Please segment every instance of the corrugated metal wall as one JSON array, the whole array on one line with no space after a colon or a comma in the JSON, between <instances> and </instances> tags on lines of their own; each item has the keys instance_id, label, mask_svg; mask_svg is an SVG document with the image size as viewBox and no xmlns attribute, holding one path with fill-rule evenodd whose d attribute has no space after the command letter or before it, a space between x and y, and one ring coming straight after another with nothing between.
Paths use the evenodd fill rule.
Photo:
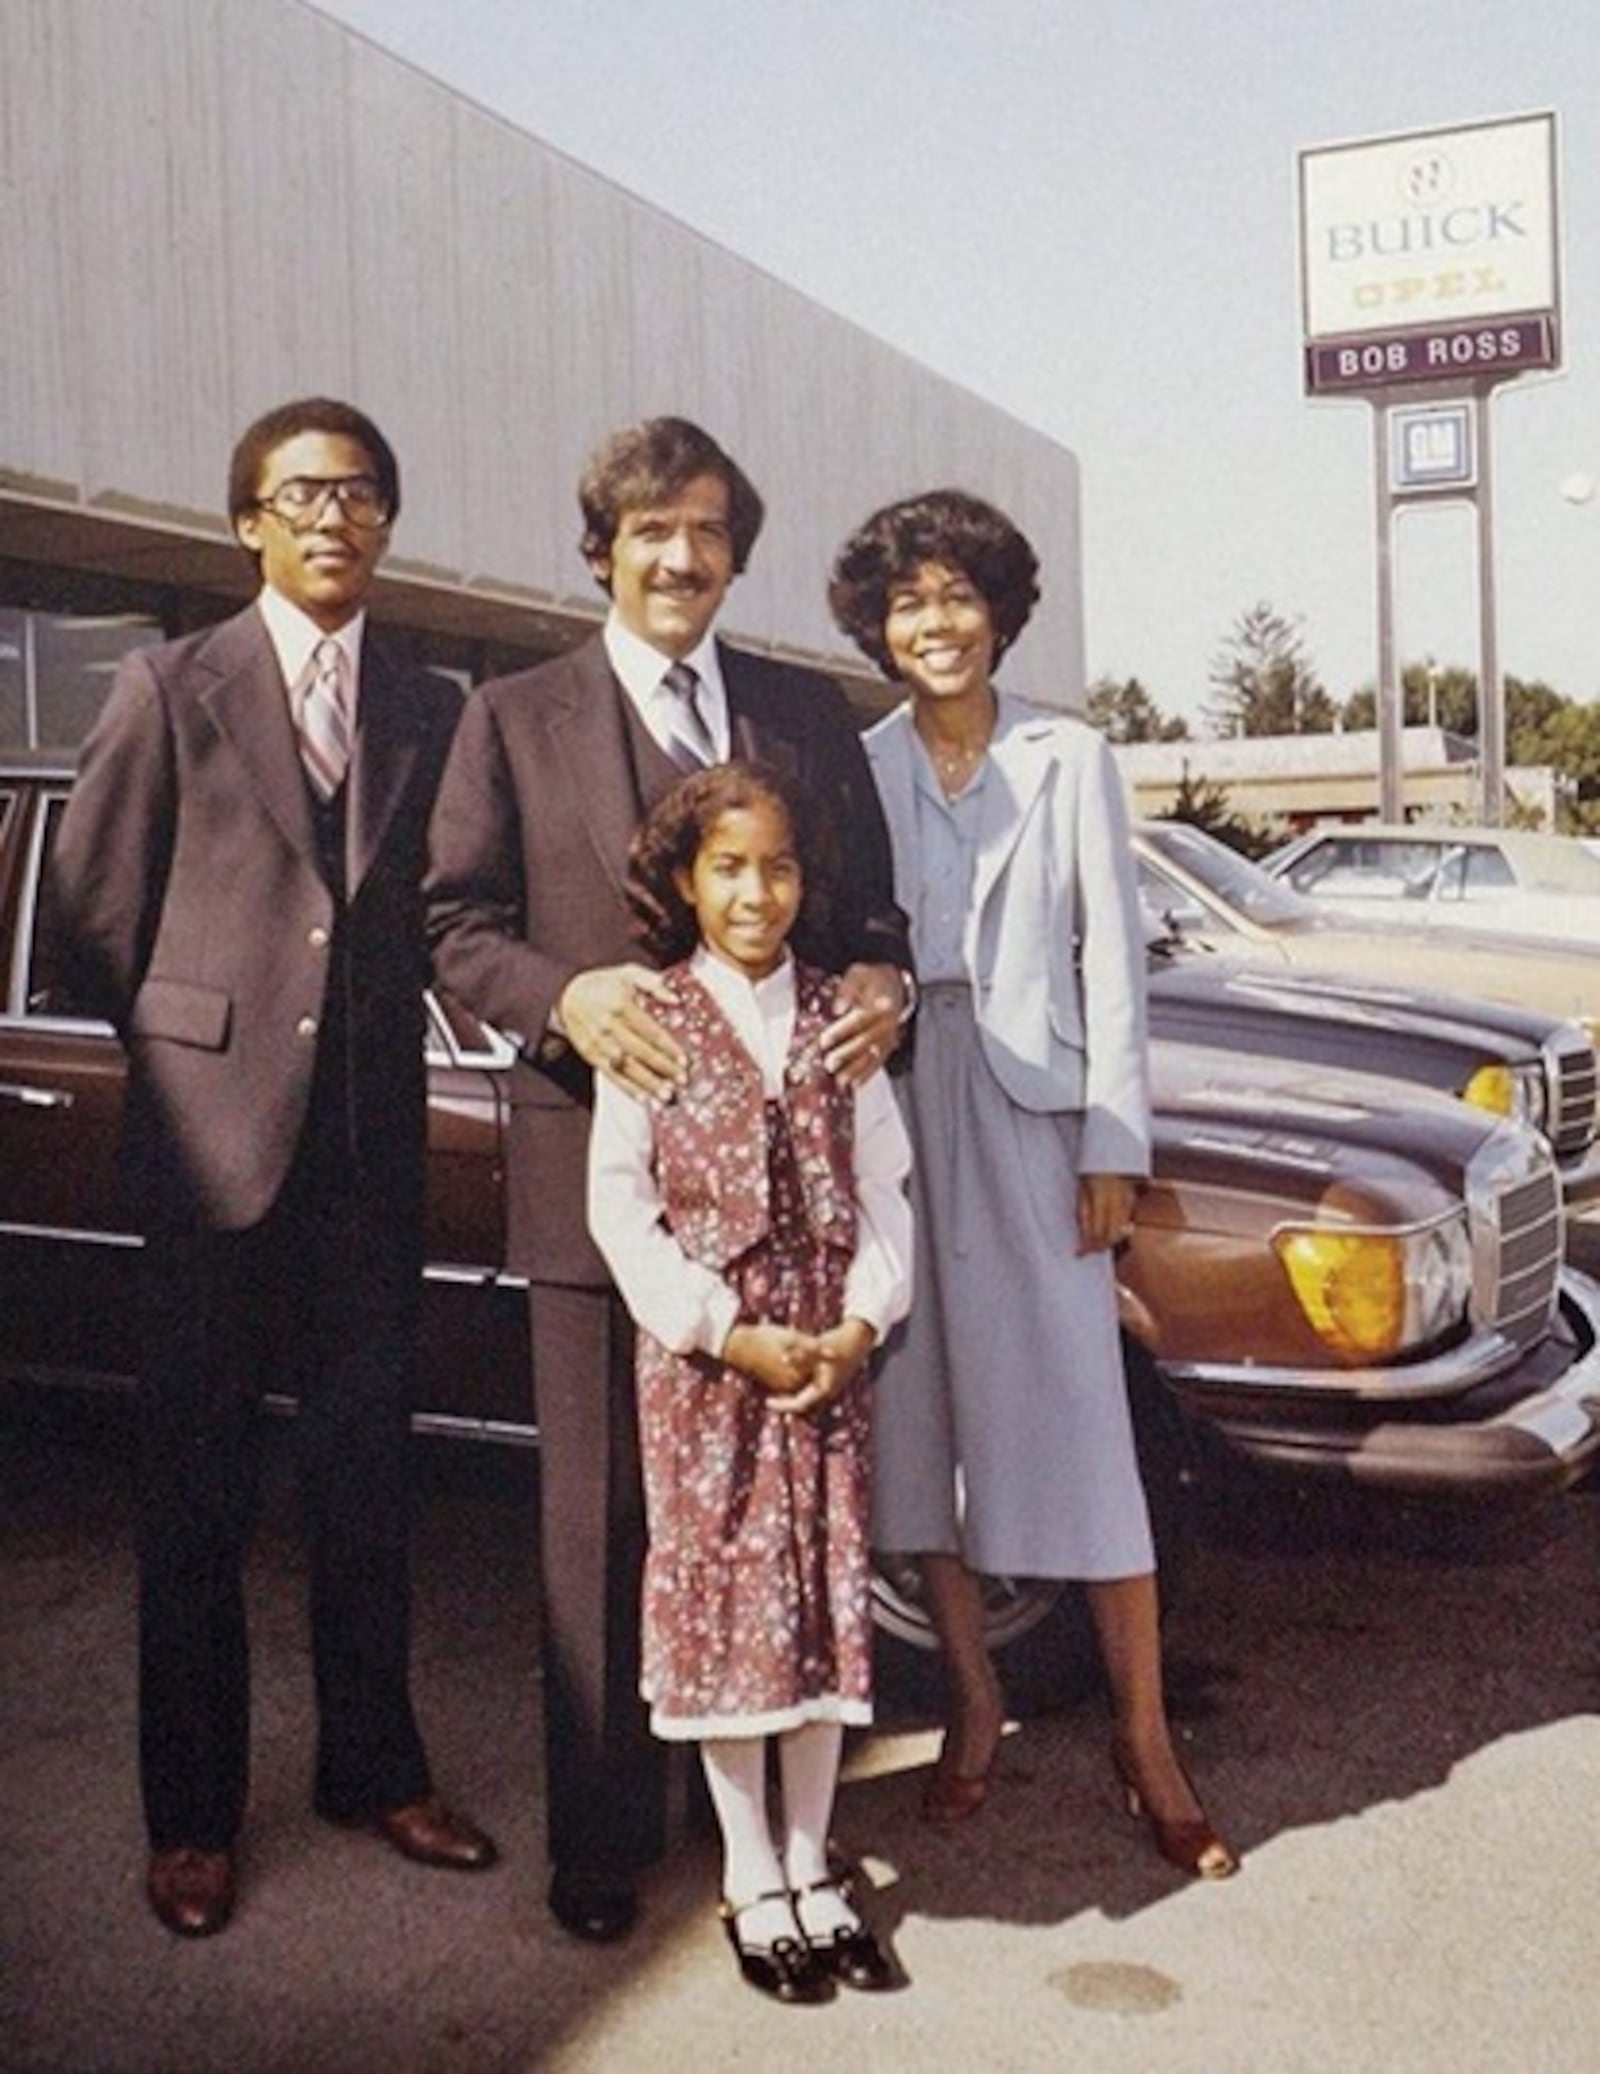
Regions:
<instances>
[{"instance_id":1,"label":"corrugated metal wall","mask_svg":"<svg viewBox=\"0 0 1600 2074\"><path fill-rule=\"evenodd\" d=\"M1047 599L1009 677L1037 695L1075 703L1082 684L1075 462L1067 452L294 0L5 0L0 10L0 311L5 339L0 408L0 477L57 501L139 512L214 533L228 448L247 420L285 396L323 390L371 410L402 454L407 496L390 568L588 608L597 598L576 555L575 475L590 446L619 422L670 409L701 420L740 458L769 500L769 530L726 615L730 631L800 652L838 649L821 594L825 564L843 533L878 502L952 480L1002 502L1032 534L1046 564Z\"/></svg>"}]
</instances>

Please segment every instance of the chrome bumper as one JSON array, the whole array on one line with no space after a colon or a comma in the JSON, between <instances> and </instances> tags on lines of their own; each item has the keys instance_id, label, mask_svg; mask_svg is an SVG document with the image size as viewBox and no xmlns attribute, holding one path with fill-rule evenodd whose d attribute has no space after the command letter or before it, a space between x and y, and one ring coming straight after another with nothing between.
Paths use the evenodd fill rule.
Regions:
<instances>
[{"instance_id":1,"label":"chrome bumper","mask_svg":"<svg viewBox=\"0 0 1600 2074\"><path fill-rule=\"evenodd\" d=\"M1259 1461L1306 1474L1331 1476L1374 1487L1463 1496L1512 1496L1559 1490L1578 1480L1600 1456L1600 1284L1571 1268L1561 1274L1558 1320L1545 1341L1492 1381L1470 1387L1450 1406L1432 1405L1428 1418L1374 1418L1370 1400L1355 1408L1346 1399L1342 1411L1359 1410L1360 1419L1319 1418L1311 1397L1242 1406L1235 1396L1225 1405L1208 1406L1202 1371L1172 1381L1185 1410L1239 1451Z\"/></svg>"}]
</instances>

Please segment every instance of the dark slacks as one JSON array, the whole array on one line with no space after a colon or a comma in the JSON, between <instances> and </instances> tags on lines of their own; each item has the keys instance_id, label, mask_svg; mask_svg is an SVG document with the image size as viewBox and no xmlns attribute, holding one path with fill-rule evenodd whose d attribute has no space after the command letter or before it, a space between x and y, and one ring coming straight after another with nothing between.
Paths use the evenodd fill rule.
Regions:
<instances>
[{"instance_id":1,"label":"dark slacks","mask_svg":"<svg viewBox=\"0 0 1600 2074\"><path fill-rule=\"evenodd\" d=\"M351 1817L403 1805L429 1791L428 1767L409 1700L409 1587L407 1561L407 1435L416 1357L420 1272L415 1246L354 1195L318 1185L303 1162L268 1218L248 1231L160 1233L147 1240L137 1475L137 1524L140 1573L140 1760L151 1847L228 1848L242 1824L249 1770L249 1661L242 1570L258 1503L263 1394L283 1389L300 1399L294 1435L310 1573L311 1627L318 1728L314 1796L323 1813Z\"/></svg>"},{"instance_id":2,"label":"dark slacks","mask_svg":"<svg viewBox=\"0 0 1600 2074\"><path fill-rule=\"evenodd\" d=\"M644 1497L640 1469L631 1323L620 1300L608 1289L537 1285L531 1291L532 1360L540 1441L541 1532L544 1597L543 1645L549 1857L553 1865L581 1873L627 1876L661 1856L664 1842L667 1768L664 1747L651 1736L639 1689L639 1608L645 1545Z\"/></svg>"}]
</instances>

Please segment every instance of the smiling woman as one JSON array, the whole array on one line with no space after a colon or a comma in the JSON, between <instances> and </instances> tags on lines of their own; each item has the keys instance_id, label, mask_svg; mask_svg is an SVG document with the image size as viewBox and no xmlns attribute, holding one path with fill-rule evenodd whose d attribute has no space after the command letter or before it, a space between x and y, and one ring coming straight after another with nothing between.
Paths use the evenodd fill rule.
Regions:
<instances>
[{"instance_id":1,"label":"smiling woman","mask_svg":"<svg viewBox=\"0 0 1600 2074\"><path fill-rule=\"evenodd\" d=\"M855 532L836 558L829 597L840 624L911 696L866 738L895 853L897 894L909 911L922 1010L903 1100L916 1151L919 1301L884 1361L876 1396L874 1531L878 1546L913 1556L949 1669L953 1705L923 1813L937 1824L964 1821L984 1806L1005 1708L986 1644L984 1575L1083 1580L1102 1649L1117 1720L1112 1760L1131 1812L1147 1814L1156 1848L1193 1877L1226 1877L1239 1861L1210 1825L1175 1753L1163 1698L1153 1544L1119 1343L1113 1253L1131 1238L1138 1186L1151 1162L1141 930L1119 780L1104 742L1077 721L1044 715L997 691L991 676L1039 595L1031 544L999 510L960 491L942 490L880 510Z\"/></svg>"}]
</instances>

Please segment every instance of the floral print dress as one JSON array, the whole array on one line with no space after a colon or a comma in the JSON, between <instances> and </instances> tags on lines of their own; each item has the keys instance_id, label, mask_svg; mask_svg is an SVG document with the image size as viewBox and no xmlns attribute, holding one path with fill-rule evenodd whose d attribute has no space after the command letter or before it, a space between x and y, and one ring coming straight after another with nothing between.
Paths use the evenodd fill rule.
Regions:
<instances>
[{"instance_id":1,"label":"floral print dress","mask_svg":"<svg viewBox=\"0 0 1600 2074\"><path fill-rule=\"evenodd\" d=\"M868 1379L859 1376L836 1405L806 1416L775 1413L763 1387L707 1354L676 1354L641 1330L637 1366L649 1540L643 1592L643 1687L656 1734L669 1738L776 1733L816 1718L860 1724L870 1719L871 1636L867 1531L870 1480ZM739 1298L739 1316L821 1331L839 1322L856 1233L849 1093L822 1067L818 1035L833 1017L831 979L797 967L795 1025L779 1100L764 1095L758 1067L711 996L686 966L669 973L674 999L657 1012L694 1062L692 1084L653 1119L656 1173L666 1224L686 1254L718 1270Z\"/></svg>"}]
</instances>

